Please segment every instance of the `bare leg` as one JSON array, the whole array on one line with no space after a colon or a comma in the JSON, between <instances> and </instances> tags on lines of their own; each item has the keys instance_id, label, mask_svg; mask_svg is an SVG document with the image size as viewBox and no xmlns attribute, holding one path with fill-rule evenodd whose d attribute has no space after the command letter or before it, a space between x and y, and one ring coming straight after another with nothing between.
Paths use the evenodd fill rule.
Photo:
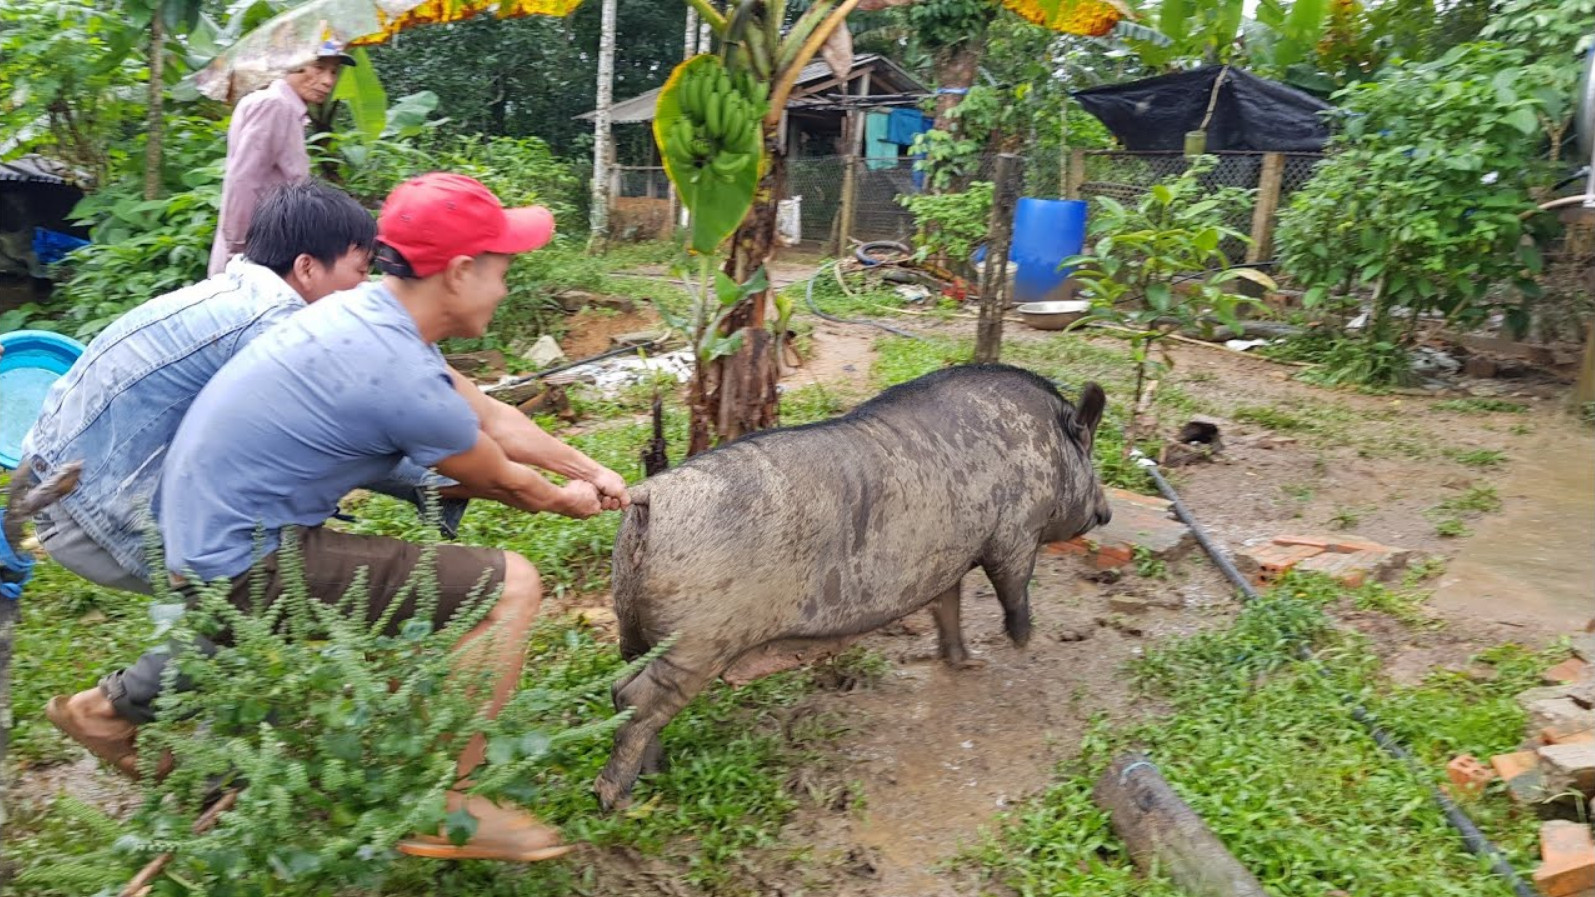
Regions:
<instances>
[{"instance_id":1,"label":"bare leg","mask_svg":"<svg viewBox=\"0 0 1595 897\"><path fill-rule=\"evenodd\" d=\"M523 665L526 639L541 603L541 585L537 570L521 556L506 551L505 581L500 599L481 622L461 640L463 666L488 665L498 673L487 706L488 717L496 716L518 686ZM487 859L528 862L551 859L574 849L562 844L558 831L541 823L528 814L498 806L486 798L452 790L446 794L447 810L467 809L478 821L477 833L465 844L457 847L440 836L422 834L399 843L400 852L414 856L443 859ZM458 781L463 781L485 759L485 736L478 734L467 742L457 762Z\"/></svg>"}]
</instances>

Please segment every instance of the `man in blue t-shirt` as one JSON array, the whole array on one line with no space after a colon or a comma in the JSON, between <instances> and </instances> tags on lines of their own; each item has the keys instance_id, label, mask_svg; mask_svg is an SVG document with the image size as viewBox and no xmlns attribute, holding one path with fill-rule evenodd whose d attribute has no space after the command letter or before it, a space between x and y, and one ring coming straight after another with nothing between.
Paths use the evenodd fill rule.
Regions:
<instances>
[{"instance_id":1,"label":"man in blue t-shirt","mask_svg":"<svg viewBox=\"0 0 1595 897\"><path fill-rule=\"evenodd\" d=\"M284 538L296 538L309 591L315 598L336 603L364 568L367 572L367 619L377 621L399 600L393 626L415 614L415 598L402 588L421 558L421 546L391 538L348 534L323 527L345 493L407 457L458 482L460 491L530 512L548 511L580 519L628 504L623 480L549 436L538 466L572 478L561 488L510 459L498 440L484 436L474 405L481 393L461 388L434 344L447 337L480 338L507 292L504 279L512 254L538 248L552 236L553 220L544 208L505 209L486 187L464 176L434 173L401 184L388 198L378 222L378 258L383 280L320 301L249 344L204 387L180 426L164 461L156 515L173 581L230 579L235 601L248 601L254 576L263 577L267 601L283 592L277 550ZM496 678L488 712L496 715L519 681L525 638L541 603L537 570L520 555L499 550L444 544L435 547L438 602L432 622L441 627L483 582L503 591L486 618L464 638L467 643L500 626L490 659ZM480 822L475 835L462 847L428 832L399 843L405 854L450 859L544 860L567 852L555 830L481 798L450 791L449 810L466 809ZM466 744L457 764L462 778L482 761L485 742L479 734Z\"/></svg>"}]
</instances>

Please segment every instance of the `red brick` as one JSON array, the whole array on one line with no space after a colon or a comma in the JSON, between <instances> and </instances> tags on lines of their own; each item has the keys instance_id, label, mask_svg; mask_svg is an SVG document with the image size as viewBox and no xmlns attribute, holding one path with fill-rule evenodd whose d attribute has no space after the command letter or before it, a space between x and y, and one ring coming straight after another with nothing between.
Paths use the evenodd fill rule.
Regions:
<instances>
[{"instance_id":1,"label":"red brick","mask_svg":"<svg viewBox=\"0 0 1595 897\"><path fill-rule=\"evenodd\" d=\"M1454 758L1447 766L1448 777L1461 793L1472 795L1479 795L1490 780L1495 779L1495 772L1481 763L1477 758L1469 754L1463 754Z\"/></svg>"},{"instance_id":2,"label":"red brick","mask_svg":"<svg viewBox=\"0 0 1595 897\"><path fill-rule=\"evenodd\" d=\"M1364 538L1349 535L1336 537L1330 541L1329 550L1341 553L1350 553L1360 551L1391 552L1390 547Z\"/></svg>"},{"instance_id":3,"label":"red brick","mask_svg":"<svg viewBox=\"0 0 1595 897\"><path fill-rule=\"evenodd\" d=\"M1277 537L1272 540L1274 545L1289 546L1306 546L1313 547L1323 550L1328 550L1332 542L1331 538L1326 536L1304 536L1289 535Z\"/></svg>"},{"instance_id":4,"label":"red brick","mask_svg":"<svg viewBox=\"0 0 1595 897\"><path fill-rule=\"evenodd\" d=\"M1098 569L1106 569L1130 565L1133 556L1130 548L1116 545L1105 545L1099 547L1096 553L1096 565Z\"/></svg>"},{"instance_id":5,"label":"red brick","mask_svg":"<svg viewBox=\"0 0 1595 897\"><path fill-rule=\"evenodd\" d=\"M1534 750L1495 755L1491 758L1490 763L1498 775L1505 781L1509 781L1525 773L1538 770L1538 755Z\"/></svg>"},{"instance_id":6,"label":"red brick","mask_svg":"<svg viewBox=\"0 0 1595 897\"><path fill-rule=\"evenodd\" d=\"M1254 578L1259 582L1269 582L1278 578L1304 560L1322 553L1320 549L1302 545L1288 546L1267 545L1251 552L1250 556L1257 566Z\"/></svg>"},{"instance_id":7,"label":"red brick","mask_svg":"<svg viewBox=\"0 0 1595 897\"><path fill-rule=\"evenodd\" d=\"M1541 825L1541 852L1543 862L1533 875L1536 887L1548 897L1568 897L1586 889L1595 888L1595 842L1588 824L1563 820L1550 820Z\"/></svg>"},{"instance_id":8,"label":"red brick","mask_svg":"<svg viewBox=\"0 0 1595 897\"><path fill-rule=\"evenodd\" d=\"M1354 553L1325 552L1306 559L1297 564L1296 569L1306 572L1317 572L1330 576L1351 587L1361 586L1371 578L1377 578L1390 564L1390 554L1362 551Z\"/></svg>"},{"instance_id":9,"label":"red brick","mask_svg":"<svg viewBox=\"0 0 1595 897\"><path fill-rule=\"evenodd\" d=\"M1577 657L1572 657L1547 669L1541 674L1542 682L1547 685L1571 684L1587 677L1590 673L1590 664Z\"/></svg>"},{"instance_id":10,"label":"red brick","mask_svg":"<svg viewBox=\"0 0 1595 897\"><path fill-rule=\"evenodd\" d=\"M1552 727L1547 727L1541 730L1541 740L1547 744L1561 744L1582 743L1595 741L1595 730L1589 729L1573 732L1569 732Z\"/></svg>"},{"instance_id":11,"label":"red brick","mask_svg":"<svg viewBox=\"0 0 1595 897\"><path fill-rule=\"evenodd\" d=\"M1047 550L1053 553L1068 555L1085 555L1090 553L1091 549L1082 538L1078 537L1067 541L1051 542L1046 544Z\"/></svg>"}]
</instances>

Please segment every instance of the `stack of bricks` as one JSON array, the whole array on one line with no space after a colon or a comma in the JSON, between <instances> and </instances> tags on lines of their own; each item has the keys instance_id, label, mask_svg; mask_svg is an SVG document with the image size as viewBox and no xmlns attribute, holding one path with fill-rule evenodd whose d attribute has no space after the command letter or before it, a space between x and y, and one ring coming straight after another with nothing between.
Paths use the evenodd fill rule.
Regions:
<instances>
[{"instance_id":1,"label":"stack of bricks","mask_svg":"<svg viewBox=\"0 0 1595 897\"><path fill-rule=\"evenodd\" d=\"M1590 803L1595 797L1595 631L1573 640L1574 656L1542 672L1545 687L1533 689L1517 697L1528 715L1531 734L1519 751L1492 756L1488 766L1467 753L1454 758L1446 768L1454 794L1477 798L1496 778L1501 780L1511 801L1545 815L1572 816L1578 821L1558 817L1544 822L1541 829L1542 862L1533 875L1536 887L1548 897L1595 897L1595 839L1588 821L1595 812ZM1568 802L1576 797L1582 805L1571 808Z\"/></svg>"},{"instance_id":2,"label":"stack of bricks","mask_svg":"<svg viewBox=\"0 0 1595 897\"><path fill-rule=\"evenodd\" d=\"M1291 570L1323 573L1353 588L1370 581L1386 579L1405 568L1415 554L1410 549L1388 546L1355 536L1286 535L1274 538L1270 543L1245 549L1235 555L1236 568L1258 586L1268 585Z\"/></svg>"},{"instance_id":3,"label":"stack of bricks","mask_svg":"<svg viewBox=\"0 0 1595 897\"><path fill-rule=\"evenodd\" d=\"M1124 567L1133 562L1137 547L1159 560L1172 560L1187 551L1195 542L1189 527L1177 520L1170 501L1114 488L1105 489L1112 509L1112 519L1109 524L1069 541L1050 543L1046 546L1052 553L1081 555L1092 561L1098 569Z\"/></svg>"}]
</instances>

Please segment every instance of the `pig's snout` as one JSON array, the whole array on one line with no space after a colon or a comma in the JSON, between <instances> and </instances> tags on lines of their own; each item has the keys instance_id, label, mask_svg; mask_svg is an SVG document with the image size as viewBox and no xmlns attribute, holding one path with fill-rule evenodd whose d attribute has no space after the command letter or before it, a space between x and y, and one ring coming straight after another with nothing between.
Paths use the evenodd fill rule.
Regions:
<instances>
[{"instance_id":1,"label":"pig's snout","mask_svg":"<svg viewBox=\"0 0 1595 897\"><path fill-rule=\"evenodd\" d=\"M1094 528L1105 526L1112 520L1112 510L1110 505L1105 501L1098 504L1094 514Z\"/></svg>"}]
</instances>

